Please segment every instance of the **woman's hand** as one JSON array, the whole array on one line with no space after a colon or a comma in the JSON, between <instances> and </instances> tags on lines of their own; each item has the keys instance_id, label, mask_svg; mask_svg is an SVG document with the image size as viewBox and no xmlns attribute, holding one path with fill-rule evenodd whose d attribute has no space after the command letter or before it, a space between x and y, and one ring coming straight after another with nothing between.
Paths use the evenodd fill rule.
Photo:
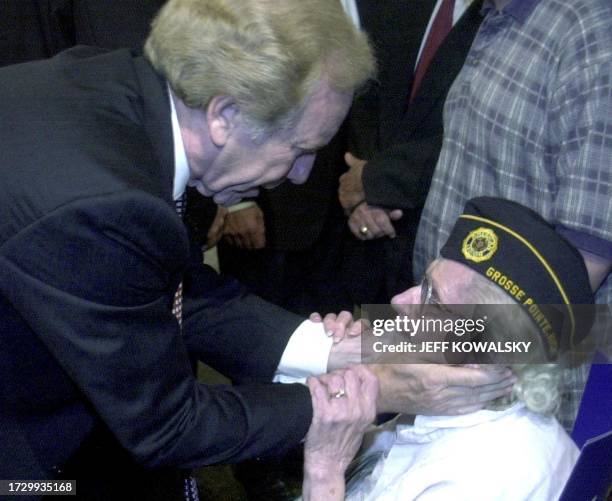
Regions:
<instances>
[{"instance_id":1,"label":"woman's hand","mask_svg":"<svg viewBox=\"0 0 612 501\"><path fill-rule=\"evenodd\" d=\"M313 406L313 420L306 438L304 453L304 476L303 499L307 501L324 499L330 501L343 499L345 490L344 473L349 463L356 453L361 443L365 430L373 421L376 415L376 404L378 392L378 380L365 366L358 365L345 370L339 371L308 380Z\"/></svg>"},{"instance_id":2,"label":"woman's hand","mask_svg":"<svg viewBox=\"0 0 612 501\"><path fill-rule=\"evenodd\" d=\"M316 322L323 322L324 327L327 337L333 337L334 343L338 343L346 337L353 337L360 336L365 325L362 320L354 320L352 314L347 311L342 311L338 314L328 313L323 319L318 312L314 312L309 316L309 320Z\"/></svg>"}]
</instances>

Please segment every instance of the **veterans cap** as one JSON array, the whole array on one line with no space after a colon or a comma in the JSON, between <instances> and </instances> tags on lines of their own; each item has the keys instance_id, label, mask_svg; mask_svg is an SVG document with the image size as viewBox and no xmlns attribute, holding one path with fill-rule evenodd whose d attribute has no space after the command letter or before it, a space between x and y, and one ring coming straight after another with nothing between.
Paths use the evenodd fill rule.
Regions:
<instances>
[{"instance_id":1,"label":"veterans cap","mask_svg":"<svg viewBox=\"0 0 612 501\"><path fill-rule=\"evenodd\" d=\"M584 262L579 252L536 212L515 202L499 198L480 197L469 200L454 226L448 239L441 251L443 257L457 261L478 272L501 288L518 303L523 306L542 334L550 358L555 358L559 351L570 348L587 334L593 321L592 315L585 315L583 307L579 312L574 305L593 304L594 300Z\"/></svg>"}]
</instances>

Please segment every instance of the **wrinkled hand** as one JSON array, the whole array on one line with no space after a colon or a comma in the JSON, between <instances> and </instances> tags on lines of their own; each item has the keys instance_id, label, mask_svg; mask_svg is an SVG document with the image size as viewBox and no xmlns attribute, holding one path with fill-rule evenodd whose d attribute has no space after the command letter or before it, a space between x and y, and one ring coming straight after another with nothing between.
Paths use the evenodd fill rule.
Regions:
<instances>
[{"instance_id":1,"label":"wrinkled hand","mask_svg":"<svg viewBox=\"0 0 612 501\"><path fill-rule=\"evenodd\" d=\"M347 152L344 157L346 163L350 169L339 178L339 189L338 193L340 203L348 215L359 203L365 199L365 194L362 179L363 169L367 162L354 156Z\"/></svg>"},{"instance_id":2,"label":"wrinkled hand","mask_svg":"<svg viewBox=\"0 0 612 501\"><path fill-rule=\"evenodd\" d=\"M228 213L226 217L224 233L224 239L231 245L235 247L252 250L264 248L266 243L265 236L265 232L264 215L259 206L255 205L238 211Z\"/></svg>"},{"instance_id":3,"label":"wrinkled hand","mask_svg":"<svg viewBox=\"0 0 612 501\"><path fill-rule=\"evenodd\" d=\"M455 415L477 411L496 398L509 394L516 379L508 369L491 370L475 367L465 367L431 364L416 364L374 364L369 366L379 380L380 389L378 404L378 412L400 412L408 414L437 415Z\"/></svg>"},{"instance_id":4,"label":"wrinkled hand","mask_svg":"<svg viewBox=\"0 0 612 501\"><path fill-rule=\"evenodd\" d=\"M344 473L349 463L356 453L360 445L365 431L375 418L378 384L376 377L364 366L355 366L345 370L308 379L308 384L311 394L313 409L313 419L305 441L304 450L304 485L303 492L304 500L314 500L325 499L330 501L344 499ZM344 390L344 396L337 398L331 397L339 390Z\"/></svg>"},{"instance_id":5,"label":"wrinkled hand","mask_svg":"<svg viewBox=\"0 0 612 501\"><path fill-rule=\"evenodd\" d=\"M207 234L207 248L209 249L215 246L219 242L223 235L224 231L226 217L228 212L227 209L221 206L217 206L217 212L212 224Z\"/></svg>"},{"instance_id":6,"label":"wrinkled hand","mask_svg":"<svg viewBox=\"0 0 612 501\"><path fill-rule=\"evenodd\" d=\"M354 209L350 215L348 222L349 227L354 236L361 240L366 240L380 238L386 236L391 238L395 238L396 234L392 221L396 221L403 216L403 212L399 209L390 211L377 207L369 206L365 201ZM364 227L368 229L367 233L363 234L360 230Z\"/></svg>"},{"instance_id":7,"label":"wrinkled hand","mask_svg":"<svg viewBox=\"0 0 612 501\"><path fill-rule=\"evenodd\" d=\"M333 313L328 313L323 319L319 313L315 312L310 315L309 319L314 322L323 322L326 335L333 338L334 343L337 343L346 337L360 336L365 325L361 320L355 321L351 313L347 311L342 311L337 315Z\"/></svg>"}]
</instances>

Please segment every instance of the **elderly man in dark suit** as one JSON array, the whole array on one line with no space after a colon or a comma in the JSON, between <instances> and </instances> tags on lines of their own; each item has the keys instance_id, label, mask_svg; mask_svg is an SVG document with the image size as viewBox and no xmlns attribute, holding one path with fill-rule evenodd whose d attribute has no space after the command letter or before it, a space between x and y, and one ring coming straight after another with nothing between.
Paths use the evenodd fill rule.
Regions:
<instances>
[{"instance_id":1,"label":"elderly man in dark suit","mask_svg":"<svg viewBox=\"0 0 612 501\"><path fill-rule=\"evenodd\" d=\"M148 42L146 60L126 50L113 52L79 46L46 61L7 67L0 72L3 158L1 170L0 287L2 454L0 478L54 478L94 434L107 436L141 464L152 469L167 466L189 467L268 454L296 444L306 435L312 416L311 396L305 386L260 384L325 370L346 360L358 361L358 342L332 345L321 328L246 295L236 283L224 281L201 264L198 251L190 257L188 237L174 206L188 183L220 204L228 204L286 177L300 183L309 175L313 152L331 139L347 111L354 91L372 72L373 63L367 42L344 17L339 5L323 1L316 4L317 17L298 0L271 10L257 2L193 1L170 1L158 17ZM187 354L188 350L245 386L213 388L196 383ZM182 313L171 310L177 289L182 290ZM302 359L304 342L315 351L310 364Z\"/></svg>"}]
</instances>

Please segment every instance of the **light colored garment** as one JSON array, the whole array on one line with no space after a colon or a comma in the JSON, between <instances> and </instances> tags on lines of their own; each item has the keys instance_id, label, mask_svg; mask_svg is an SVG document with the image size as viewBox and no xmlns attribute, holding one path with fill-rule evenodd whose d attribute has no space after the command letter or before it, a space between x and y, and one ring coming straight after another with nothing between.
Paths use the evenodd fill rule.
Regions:
<instances>
[{"instance_id":1,"label":"light colored garment","mask_svg":"<svg viewBox=\"0 0 612 501\"><path fill-rule=\"evenodd\" d=\"M380 429L372 436L365 437L370 444L367 453L374 453L382 447L389 452L381 458L371 474L349 495L348 500L407 501L413 500L468 501L518 501L527 500L540 501L557 500L578 456L579 450L555 419L538 415L527 410L521 402L503 411L481 411L462 416L417 416L414 425L398 425Z\"/></svg>"},{"instance_id":2,"label":"light colored garment","mask_svg":"<svg viewBox=\"0 0 612 501\"><path fill-rule=\"evenodd\" d=\"M490 1L484 3L486 15L463 66L448 94L444 110L444 142L420 222L414 249L413 268L415 280L419 281L428 265L437 256L468 199L478 196L491 196L510 199L535 210L553 225L612 243L612 178L610 164L612 154L612 8L610 0L513 0L500 13L493 8ZM597 292L597 303L612 304L612 274Z\"/></svg>"}]
</instances>

